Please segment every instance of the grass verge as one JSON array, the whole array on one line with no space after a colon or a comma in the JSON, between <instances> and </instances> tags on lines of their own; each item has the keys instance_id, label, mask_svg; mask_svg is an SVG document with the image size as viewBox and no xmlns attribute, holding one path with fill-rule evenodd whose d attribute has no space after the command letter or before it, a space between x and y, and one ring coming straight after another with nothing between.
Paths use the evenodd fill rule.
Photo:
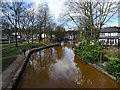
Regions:
<instances>
[{"instance_id":1,"label":"grass verge","mask_svg":"<svg viewBox=\"0 0 120 90\"><path fill-rule=\"evenodd\" d=\"M11 44L7 43L6 44L2 44L2 47L6 47L15 45L17 43L9 43ZM27 41L23 41L22 43L27 43ZM20 43L21 42L18 42L18 46Z\"/></svg>"},{"instance_id":2,"label":"grass verge","mask_svg":"<svg viewBox=\"0 0 120 90\"><path fill-rule=\"evenodd\" d=\"M2 70L4 70L14 59L15 61L15 57L10 58L4 59L2 61Z\"/></svg>"},{"instance_id":3,"label":"grass verge","mask_svg":"<svg viewBox=\"0 0 120 90\"><path fill-rule=\"evenodd\" d=\"M2 55L3 57L7 56L11 56L20 54L20 49L24 49L25 48L27 50L32 48L32 46L38 47L43 46L45 46L41 43L37 43L31 44L31 42L28 46L27 44L25 45L20 46L16 47L13 47L5 49L2 50Z\"/></svg>"}]
</instances>

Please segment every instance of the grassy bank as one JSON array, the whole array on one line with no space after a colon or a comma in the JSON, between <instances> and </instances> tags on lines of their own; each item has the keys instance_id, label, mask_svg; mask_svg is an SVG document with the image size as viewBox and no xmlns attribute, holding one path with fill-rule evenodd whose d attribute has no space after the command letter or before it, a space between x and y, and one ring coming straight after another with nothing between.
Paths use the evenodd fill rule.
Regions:
<instances>
[{"instance_id":1,"label":"grassy bank","mask_svg":"<svg viewBox=\"0 0 120 90\"><path fill-rule=\"evenodd\" d=\"M103 46L96 45L92 45L83 43L79 45L75 50L76 53L79 57L80 58L87 64L90 63L96 63L104 65L105 69L109 74L114 76L115 78L116 76L116 81L119 82L120 82L120 54L117 48L115 47L111 47L108 49L103 49Z\"/></svg>"},{"instance_id":2,"label":"grassy bank","mask_svg":"<svg viewBox=\"0 0 120 90\"><path fill-rule=\"evenodd\" d=\"M25 50L31 49L34 45L34 47L38 47L45 46L44 43L40 42L42 43L35 42L37 43L32 44L31 42L29 45L25 44L17 47L12 47L5 49L2 50L2 55L3 57L8 56L12 56L20 54L20 50L23 49L27 49ZM3 71L6 67L7 66L14 60L15 60L15 57L11 57L13 58L2 59L2 69ZM45 44L49 45L50 44L55 44L51 42L45 42ZM7 44L6 43L6 45L7 45Z\"/></svg>"},{"instance_id":3,"label":"grassy bank","mask_svg":"<svg viewBox=\"0 0 120 90\"><path fill-rule=\"evenodd\" d=\"M20 50L22 49L26 49L27 50L32 48L32 46L38 47L43 46L45 45L41 43L40 44L38 43L31 44L31 42L28 46L27 44L21 46L8 48L7 49L3 49L2 51L2 55L3 57L7 56L11 56L20 54Z\"/></svg>"},{"instance_id":4,"label":"grassy bank","mask_svg":"<svg viewBox=\"0 0 120 90\"><path fill-rule=\"evenodd\" d=\"M2 70L4 70L14 59L15 61L15 57L10 58L4 59L2 61Z\"/></svg>"},{"instance_id":5,"label":"grassy bank","mask_svg":"<svg viewBox=\"0 0 120 90\"><path fill-rule=\"evenodd\" d=\"M15 45L15 43L5 43L7 44L2 44L2 47L6 47ZM27 43L27 41L23 41L22 43ZM21 42L18 42L18 46L20 43Z\"/></svg>"},{"instance_id":6,"label":"grassy bank","mask_svg":"<svg viewBox=\"0 0 120 90\"><path fill-rule=\"evenodd\" d=\"M49 45L50 44L54 44L54 42L45 42L45 44Z\"/></svg>"}]
</instances>

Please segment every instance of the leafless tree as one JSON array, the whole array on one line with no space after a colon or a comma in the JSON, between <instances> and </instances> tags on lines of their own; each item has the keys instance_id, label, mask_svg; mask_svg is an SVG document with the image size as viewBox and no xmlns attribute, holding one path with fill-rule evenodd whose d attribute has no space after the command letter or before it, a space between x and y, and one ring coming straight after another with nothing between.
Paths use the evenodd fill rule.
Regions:
<instances>
[{"instance_id":1,"label":"leafless tree","mask_svg":"<svg viewBox=\"0 0 120 90\"><path fill-rule=\"evenodd\" d=\"M22 11L22 6L23 2L22 1L20 2L2 2L2 11L5 17L6 15L7 18L14 28L15 37L15 41L16 45L15 44L16 48L18 46L17 41L17 39L18 28L19 18L21 17L19 17Z\"/></svg>"},{"instance_id":2,"label":"leafless tree","mask_svg":"<svg viewBox=\"0 0 120 90\"><path fill-rule=\"evenodd\" d=\"M44 22L44 5L42 4L40 4L38 8L37 19L37 24L39 36L39 44L41 40L41 36L43 28L44 24L43 26Z\"/></svg>"},{"instance_id":3,"label":"leafless tree","mask_svg":"<svg viewBox=\"0 0 120 90\"><path fill-rule=\"evenodd\" d=\"M34 28L37 22L35 9L33 8L32 7L29 11L29 14L28 12L30 22L31 32L32 39L32 43L33 45L34 37L33 39L34 33Z\"/></svg>"},{"instance_id":4,"label":"leafless tree","mask_svg":"<svg viewBox=\"0 0 120 90\"><path fill-rule=\"evenodd\" d=\"M51 14L50 14L48 6L45 6L44 9L44 15L43 13L44 19L44 34L45 32L44 37L44 43L45 41L45 34L47 34L47 26L49 26L49 22L51 21Z\"/></svg>"},{"instance_id":5,"label":"leafless tree","mask_svg":"<svg viewBox=\"0 0 120 90\"><path fill-rule=\"evenodd\" d=\"M3 29L2 34L8 36L9 38L9 45L11 43L11 39L12 33L13 32L12 27L9 22L6 18L6 17L3 16L2 19L2 27Z\"/></svg>"},{"instance_id":6,"label":"leafless tree","mask_svg":"<svg viewBox=\"0 0 120 90\"><path fill-rule=\"evenodd\" d=\"M84 32L83 36L86 32L88 36L89 33L90 35L90 37L96 41L99 35L99 33L103 26L115 15L120 8L118 8L118 4L120 3L114 2L111 0L110 1L100 0L99 1L97 0L93 2L90 0L86 2L82 2L78 0L68 0L65 2L66 10L64 16L68 19L69 19L75 23L80 31L84 31Z\"/></svg>"},{"instance_id":7,"label":"leafless tree","mask_svg":"<svg viewBox=\"0 0 120 90\"><path fill-rule=\"evenodd\" d=\"M30 34L30 22L29 15L27 10L25 10L22 18L21 21L23 33L25 34L28 44L29 46Z\"/></svg>"}]
</instances>

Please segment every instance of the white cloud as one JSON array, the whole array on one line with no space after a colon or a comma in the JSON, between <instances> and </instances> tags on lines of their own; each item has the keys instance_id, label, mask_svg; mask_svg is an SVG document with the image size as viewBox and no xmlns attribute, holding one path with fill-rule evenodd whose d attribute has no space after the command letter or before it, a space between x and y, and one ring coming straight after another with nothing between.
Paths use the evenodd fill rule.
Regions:
<instances>
[{"instance_id":1,"label":"white cloud","mask_svg":"<svg viewBox=\"0 0 120 90\"><path fill-rule=\"evenodd\" d=\"M38 5L42 3L46 3L45 2L47 3L51 13L54 15L55 19L58 19L59 15L61 12L62 6L65 0L30 0L27 2L34 2L36 4L34 6L37 10Z\"/></svg>"},{"instance_id":2,"label":"white cloud","mask_svg":"<svg viewBox=\"0 0 120 90\"><path fill-rule=\"evenodd\" d=\"M54 15L57 20L59 16L59 15L61 12L62 6L65 0L46 0L46 1L48 4L50 10Z\"/></svg>"}]
</instances>

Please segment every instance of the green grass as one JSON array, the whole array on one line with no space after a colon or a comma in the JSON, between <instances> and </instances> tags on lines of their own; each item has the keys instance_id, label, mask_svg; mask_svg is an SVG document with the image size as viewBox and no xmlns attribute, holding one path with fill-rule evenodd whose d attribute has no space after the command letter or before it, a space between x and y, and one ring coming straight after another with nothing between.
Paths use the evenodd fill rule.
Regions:
<instances>
[{"instance_id":1,"label":"green grass","mask_svg":"<svg viewBox=\"0 0 120 90\"><path fill-rule=\"evenodd\" d=\"M11 56L20 54L20 49L24 49L25 48L27 50L32 48L32 46L33 46L37 47L44 46L42 43L38 44L40 43L35 43L32 45L31 42L28 46L27 44L17 47L13 47L5 49L2 50L2 54L3 58L5 56Z\"/></svg>"},{"instance_id":2,"label":"green grass","mask_svg":"<svg viewBox=\"0 0 120 90\"><path fill-rule=\"evenodd\" d=\"M15 45L15 43L9 43L11 44L7 43L6 44L2 44L2 47L5 47Z\"/></svg>"},{"instance_id":3,"label":"green grass","mask_svg":"<svg viewBox=\"0 0 120 90\"><path fill-rule=\"evenodd\" d=\"M45 42L45 44L49 45L50 44L54 44L54 42Z\"/></svg>"},{"instance_id":4,"label":"green grass","mask_svg":"<svg viewBox=\"0 0 120 90\"><path fill-rule=\"evenodd\" d=\"M2 61L2 70L8 65L16 58L14 57L10 58L4 59Z\"/></svg>"},{"instance_id":5,"label":"green grass","mask_svg":"<svg viewBox=\"0 0 120 90\"><path fill-rule=\"evenodd\" d=\"M2 44L2 47L6 47L11 46L16 44L14 43L9 43L11 44L7 43L6 44ZM22 43L27 43L27 41L23 41ZM21 42L18 42L18 46L20 43Z\"/></svg>"}]
</instances>

